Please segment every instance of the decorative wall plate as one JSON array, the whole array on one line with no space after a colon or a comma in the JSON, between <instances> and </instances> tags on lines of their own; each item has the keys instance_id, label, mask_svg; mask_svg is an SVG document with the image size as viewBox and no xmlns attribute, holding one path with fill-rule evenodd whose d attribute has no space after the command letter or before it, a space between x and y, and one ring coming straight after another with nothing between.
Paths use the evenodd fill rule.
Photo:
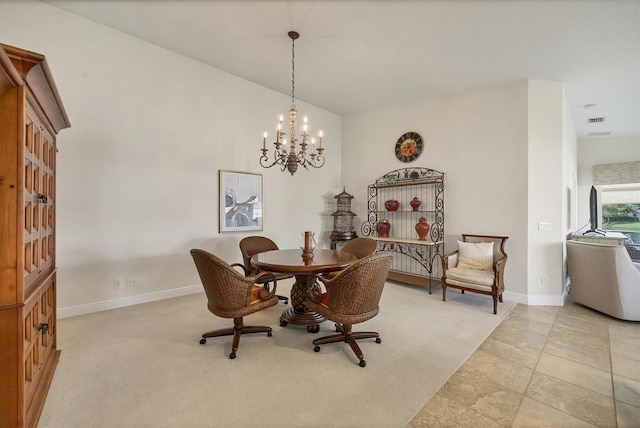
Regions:
<instances>
[{"instance_id":1,"label":"decorative wall plate","mask_svg":"<svg viewBox=\"0 0 640 428\"><path fill-rule=\"evenodd\" d=\"M400 137L396 143L395 150L396 157L403 162L410 162L419 157L423 149L423 141L421 136L415 132L407 132Z\"/></svg>"}]
</instances>

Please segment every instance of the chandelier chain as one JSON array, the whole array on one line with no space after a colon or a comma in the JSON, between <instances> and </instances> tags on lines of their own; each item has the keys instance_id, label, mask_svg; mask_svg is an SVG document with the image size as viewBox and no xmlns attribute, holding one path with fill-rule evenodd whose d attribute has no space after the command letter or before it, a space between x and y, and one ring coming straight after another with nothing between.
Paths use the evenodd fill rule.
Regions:
<instances>
[{"instance_id":1,"label":"chandelier chain","mask_svg":"<svg viewBox=\"0 0 640 428\"><path fill-rule=\"evenodd\" d=\"M295 99L294 95L295 91L295 39L292 39L292 99L291 108L295 108Z\"/></svg>"}]
</instances>

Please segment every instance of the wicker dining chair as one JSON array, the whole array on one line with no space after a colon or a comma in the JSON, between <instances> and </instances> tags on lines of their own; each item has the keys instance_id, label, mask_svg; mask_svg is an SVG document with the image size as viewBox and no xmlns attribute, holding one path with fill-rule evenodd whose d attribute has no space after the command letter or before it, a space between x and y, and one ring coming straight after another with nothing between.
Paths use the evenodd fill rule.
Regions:
<instances>
[{"instance_id":1,"label":"wicker dining chair","mask_svg":"<svg viewBox=\"0 0 640 428\"><path fill-rule=\"evenodd\" d=\"M341 249L341 251L347 252L355 256L357 259L361 259L370 255L374 254L377 250L377 241L373 239L365 237L356 237L345 244ZM335 272L332 272L327 275L330 278L334 277L339 274L340 270Z\"/></svg>"},{"instance_id":2,"label":"wicker dining chair","mask_svg":"<svg viewBox=\"0 0 640 428\"><path fill-rule=\"evenodd\" d=\"M199 249L191 249L191 254L202 282L208 301L208 308L213 314L223 318L234 318L234 327L209 331L202 334L201 344L206 344L206 338L233 335L232 351L229 356L230 360L236 358L240 338L242 334L266 332L268 336L272 336L272 328L267 326L244 326L243 317L275 305L279 302L275 292L278 283L271 273L265 272L257 276L246 277L234 269L235 266L244 269L243 264L235 263L230 265L216 256L206 251ZM268 276L273 285L271 290L263 285L256 285L256 281Z\"/></svg>"},{"instance_id":3,"label":"wicker dining chair","mask_svg":"<svg viewBox=\"0 0 640 428\"><path fill-rule=\"evenodd\" d=\"M319 338L313 341L315 353L320 351L320 345L329 343L342 342L348 343L358 359L361 367L367 366L363 354L356 340L367 338L375 338L376 343L382 343L378 332L352 332L352 325L366 321L376 316L379 311L379 302L392 261L393 257L387 253L380 252L360 259L332 278L319 277L326 291L322 293L316 290L306 299L306 304L309 309L318 313L327 319L335 322L336 334Z\"/></svg>"},{"instance_id":4,"label":"wicker dining chair","mask_svg":"<svg viewBox=\"0 0 640 428\"><path fill-rule=\"evenodd\" d=\"M366 257L376 252L377 248L377 241L371 238L363 237L356 237L345 244L341 249L341 251L349 252L349 253L354 255L358 259Z\"/></svg>"},{"instance_id":5,"label":"wicker dining chair","mask_svg":"<svg viewBox=\"0 0 640 428\"><path fill-rule=\"evenodd\" d=\"M239 244L240 249L243 259L245 270L245 274L248 276L253 276L258 275L261 271L256 268L252 265L250 260L252 256L259 253L272 250L278 250L279 248L275 242L268 238L261 236L250 236L242 239ZM293 277L293 274L277 273L273 273L273 276L278 280L288 279ZM260 283L267 286L272 277L268 276L265 276L260 279ZM284 301L284 304L288 304L289 297L280 295L276 295L278 299Z\"/></svg>"}]
</instances>

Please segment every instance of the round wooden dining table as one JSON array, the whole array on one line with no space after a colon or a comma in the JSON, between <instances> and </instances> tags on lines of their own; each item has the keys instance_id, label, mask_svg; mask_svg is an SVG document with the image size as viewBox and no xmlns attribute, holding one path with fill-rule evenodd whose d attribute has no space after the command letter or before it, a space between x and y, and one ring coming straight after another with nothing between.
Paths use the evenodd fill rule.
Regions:
<instances>
[{"instance_id":1,"label":"round wooden dining table","mask_svg":"<svg viewBox=\"0 0 640 428\"><path fill-rule=\"evenodd\" d=\"M311 291L320 293L320 285L316 282L317 274L327 273L344 269L357 260L355 256L349 253L335 250L319 249L314 250L313 258L303 258L301 249L286 249L284 250L274 250L256 254L251 259L251 263L256 267L262 270L280 273L291 273L295 276L296 280L291 290L291 299L292 307L284 311L280 318L280 325L284 327L290 323L296 325L306 325L308 331L315 333L319 331L319 325L326 319L314 311L309 310L305 304L305 300Z\"/></svg>"}]
</instances>

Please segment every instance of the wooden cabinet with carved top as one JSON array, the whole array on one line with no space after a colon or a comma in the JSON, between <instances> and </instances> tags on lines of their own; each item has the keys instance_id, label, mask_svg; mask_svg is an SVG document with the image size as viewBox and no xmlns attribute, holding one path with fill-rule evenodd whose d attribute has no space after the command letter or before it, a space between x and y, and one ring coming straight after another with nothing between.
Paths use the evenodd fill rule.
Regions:
<instances>
[{"instance_id":1,"label":"wooden cabinet with carved top","mask_svg":"<svg viewBox=\"0 0 640 428\"><path fill-rule=\"evenodd\" d=\"M36 426L60 355L56 342L56 262L55 257L56 175L56 134L70 125L44 55L0 43L0 242L0 382L0 425L13 427Z\"/></svg>"}]
</instances>

